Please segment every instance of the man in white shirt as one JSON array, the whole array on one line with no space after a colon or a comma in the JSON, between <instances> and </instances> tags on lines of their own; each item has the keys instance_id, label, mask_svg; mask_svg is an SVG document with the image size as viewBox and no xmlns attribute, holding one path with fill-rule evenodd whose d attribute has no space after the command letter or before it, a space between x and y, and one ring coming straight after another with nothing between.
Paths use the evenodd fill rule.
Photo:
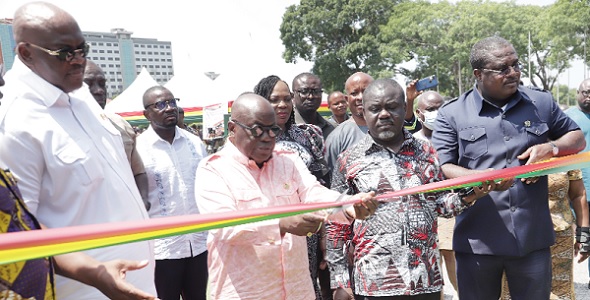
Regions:
<instances>
[{"instance_id":1,"label":"man in white shirt","mask_svg":"<svg viewBox=\"0 0 590 300\"><path fill-rule=\"evenodd\" d=\"M150 205L149 216L153 218L191 214L200 214L195 198L195 176L197 167L202 158L207 155L205 144L195 135L176 126L178 119L178 101L168 89L162 86L155 86L148 89L143 95L144 115L150 122L149 128L137 138L137 149L143 160L148 178L148 201ZM181 294L183 299L206 300L206 290L208 277L206 244L207 232L200 232L164 238L155 240L155 253L156 259L155 280L158 297L162 299L179 299Z\"/></svg>"},{"instance_id":2,"label":"man in white shirt","mask_svg":"<svg viewBox=\"0 0 590 300\"><path fill-rule=\"evenodd\" d=\"M68 13L49 3L35 2L26 4L17 10L14 19L13 28L18 56L11 71L5 77L6 83L0 114L0 158L18 179L23 198L30 210L40 222L50 228L147 219L147 215L126 157L120 135L103 113L87 90L85 100L70 93L81 87L88 48L78 24ZM155 293L153 281L153 246L149 241L85 251L90 256L103 262L117 258L152 261L147 267L127 274L126 279L135 286L149 293ZM58 276L56 280L56 291L58 299L104 299L104 295L90 286Z\"/></svg>"}]
</instances>

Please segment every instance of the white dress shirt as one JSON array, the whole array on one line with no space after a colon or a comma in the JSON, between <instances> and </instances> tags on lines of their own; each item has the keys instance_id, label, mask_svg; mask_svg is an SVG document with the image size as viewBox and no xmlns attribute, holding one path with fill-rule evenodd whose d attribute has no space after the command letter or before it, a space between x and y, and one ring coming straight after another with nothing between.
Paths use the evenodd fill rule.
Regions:
<instances>
[{"instance_id":1,"label":"white dress shirt","mask_svg":"<svg viewBox=\"0 0 590 300\"><path fill-rule=\"evenodd\" d=\"M51 228L90 224L107 223L146 219L148 216L136 185L126 157L119 132L113 127L87 89L76 94L88 96L82 98L64 92L35 74L17 58L12 70L5 76L6 84L0 112L0 161L10 169L18 180L18 186L28 207L41 223ZM86 253L98 260L105 261L115 259L150 260L150 264L145 268L127 273L126 280L144 291L155 294L154 279L153 245L150 241L90 250ZM57 299L105 299L104 295L94 288L70 279L56 276Z\"/></svg>"},{"instance_id":2,"label":"white dress shirt","mask_svg":"<svg viewBox=\"0 0 590 300\"><path fill-rule=\"evenodd\" d=\"M148 178L149 188L148 201L152 204L149 212L150 218L156 218L200 213L195 199L195 185L200 181L195 182L195 175L199 163L207 154L206 147L200 138L186 131L176 127L175 137L171 143L161 138L151 127L137 137L137 150L144 163ZM206 251L207 232L200 232L163 238L155 240L155 256L157 260L186 258L196 256Z\"/></svg>"}]
</instances>

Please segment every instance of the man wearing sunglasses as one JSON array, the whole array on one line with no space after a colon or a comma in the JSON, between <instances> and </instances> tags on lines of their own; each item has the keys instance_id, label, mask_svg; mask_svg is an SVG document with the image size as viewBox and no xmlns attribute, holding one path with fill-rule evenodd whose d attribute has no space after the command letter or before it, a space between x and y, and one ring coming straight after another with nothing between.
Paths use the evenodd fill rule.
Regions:
<instances>
[{"instance_id":1,"label":"man wearing sunglasses","mask_svg":"<svg viewBox=\"0 0 590 300\"><path fill-rule=\"evenodd\" d=\"M195 175L198 164L207 154L206 147L200 138L178 127L178 100L167 88L158 85L147 89L143 95L144 115L151 125L137 138L137 149L143 160L148 178L148 200L150 204L149 216L155 218L193 214L199 214L195 197L195 184L200 184L199 180L195 181ZM182 294L182 299L206 300L207 276L207 255L206 246L207 232L200 232L158 239L155 240L155 280L158 297L162 299L179 299Z\"/></svg>"},{"instance_id":2,"label":"man wearing sunglasses","mask_svg":"<svg viewBox=\"0 0 590 300\"><path fill-rule=\"evenodd\" d=\"M197 171L196 194L200 213L221 213L284 205L337 200L341 195L321 185L309 171L301 159L294 153L274 150L276 138L280 131L272 105L264 98L253 93L246 93L239 96L232 105L231 120L228 124L229 137L223 149L202 161ZM316 299L309 271L306 236L318 231L328 215L317 212L212 230L207 244L209 252L210 299L235 299L248 300L268 299L300 300ZM377 205L373 192L354 195L360 202L329 216L348 223L354 218L364 218L376 211Z\"/></svg>"},{"instance_id":3,"label":"man wearing sunglasses","mask_svg":"<svg viewBox=\"0 0 590 300\"><path fill-rule=\"evenodd\" d=\"M477 173L487 169L502 169L542 161L552 157L573 154L583 149L586 144L581 130L557 105L550 93L536 91L519 86L521 70L517 53L512 45L503 38L495 36L480 40L471 49L470 60L476 80L473 89L441 107L437 116L432 137L432 142L438 153L443 172L448 179ZM551 284L551 266L550 247L555 242L553 226L548 205L548 182L546 176L522 179L506 178L498 182L493 190L456 218L453 242L456 260L459 295L461 299L495 300L500 297L502 273L506 274L512 299L549 299Z\"/></svg>"},{"instance_id":4,"label":"man wearing sunglasses","mask_svg":"<svg viewBox=\"0 0 590 300\"><path fill-rule=\"evenodd\" d=\"M50 228L148 219L148 216L128 164L119 132L115 129L87 90L83 99L72 92L82 87L88 48L78 24L71 15L52 4L41 2L32 2L20 7L14 15L13 29L18 57L7 75L0 115L0 159L12 172L18 181L22 197L31 212L41 224ZM147 241L92 250L83 252L100 261L106 261L118 258L152 262L143 269L131 272L128 265L120 263L115 276L151 294L156 294L153 282L154 262L151 243ZM55 281L57 299L101 299L105 297L100 291L88 285L64 277L56 276ZM146 299L146 295L132 294L128 286L103 285L105 294L112 298L123 299ZM66 269L83 275L88 271L81 269ZM105 269L101 267L97 273L101 276L105 275ZM95 285L101 283L91 280L84 282ZM107 294L105 290L124 294Z\"/></svg>"},{"instance_id":5,"label":"man wearing sunglasses","mask_svg":"<svg viewBox=\"0 0 590 300\"><path fill-rule=\"evenodd\" d=\"M310 73L302 73L293 78L293 96L295 123L300 124L312 124L318 126L322 131L325 140L334 129L336 127L322 117L317 111L321 104L323 91L321 81L319 77Z\"/></svg>"}]
</instances>

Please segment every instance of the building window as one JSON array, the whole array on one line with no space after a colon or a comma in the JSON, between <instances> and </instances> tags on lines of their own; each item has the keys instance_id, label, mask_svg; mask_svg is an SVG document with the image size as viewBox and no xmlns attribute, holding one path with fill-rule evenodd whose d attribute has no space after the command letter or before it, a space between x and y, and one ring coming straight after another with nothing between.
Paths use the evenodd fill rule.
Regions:
<instances>
[{"instance_id":1,"label":"building window","mask_svg":"<svg viewBox=\"0 0 590 300\"><path fill-rule=\"evenodd\" d=\"M106 43L106 46L112 46L112 44L110 43Z\"/></svg>"},{"instance_id":2,"label":"building window","mask_svg":"<svg viewBox=\"0 0 590 300\"><path fill-rule=\"evenodd\" d=\"M97 52L101 53L104 53L104 50L100 50Z\"/></svg>"}]
</instances>

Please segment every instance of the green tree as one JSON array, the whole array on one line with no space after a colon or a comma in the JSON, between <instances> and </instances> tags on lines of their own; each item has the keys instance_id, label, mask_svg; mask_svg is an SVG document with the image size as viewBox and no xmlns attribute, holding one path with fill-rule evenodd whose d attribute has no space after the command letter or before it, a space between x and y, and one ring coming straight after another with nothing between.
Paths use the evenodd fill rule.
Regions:
<instances>
[{"instance_id":1,"label":"green tree","mask_svg":"<svg viewBox=\"0 0 590 300\"><path fill-rule=\"evenodd\" d=\"M590 7L586 1L559 0L555 5L547 7L531 5L517 5L513 2L480 1L461 1L454 4L444 1L433 3L426 1L419 1L403 3L396 6L387 25L383 26L379 37L382 42L380 49L383 57L390 58L389 65L396 65L402 61L394 61L399 57L398 53L410 53L417 65L416 70L399 69L393 70L411 78L419 78L433 74L438 74L441 92L446 95L455 96L472 87L474 79L469 61L469 54L473 44L484 37L495 35L503 36L514 45L524 66L521 77L529 77L529 33L531 44L531 66L530 71L532 84L550 91L559 75L567 69L571 60L580 56L581 39L588 24L582 17L589 14Z\"/></svg>"},{"instance_id":2,"label":"green tree","mask_svg":"<svg viewBox=\"0 0 590 300\"><path fill-rule=\"evenodd\" d=\"M555 85L551 91L553 96L557 103L565 105L569 107L577 105L576 94L576 89L574 88L570 88L566 85Z\"/></svg>"},{"instance_id":3,"label":"green tree","mask_svg":"<svg viewBox=\"0 0 590 300\"><path fill-rule=\"evenodd\" d=\"M434 74L438 74L441 93L451 96L456 96L472 87L475 79L469 61L469 56L472 45L484 37L496 35L502 36L511 41L522 59L527 59L527 34L523 24L527 15L531 16L539 13L543 9L536 6L518 6L512 2L462 1L455 4L444 1L437 3L431 3L427 0L408 3L403 3L396 6L388 24L382 28L380 38L383 43L381 47L382 55L394 59L399 56L395 53L410 53L412 59L417 63L416 70L398 69L394 71L415 79ZM400 62L390 61L391 66Z\"/></svg>"},{"instance_id":4,"label":"green tree","mask_svg":"<svg viewBox=\"0 0 590 300\"><path fill-rule=\"evenodd\" d=\"M381 30L379 26L387 23L393 6L400 1L384 0L301 0L300 4L289 6L283 16L283 21L280 27L281 39L285 47L284 58L286 62L296 62L299 58L314 62L312 72L320 77L324 87L327 91L343 89L345 80L354 72L361 71L374 74L388 67L383 59L379 50L380 45L377 36Z\"/></svg>"}]
</instances>

